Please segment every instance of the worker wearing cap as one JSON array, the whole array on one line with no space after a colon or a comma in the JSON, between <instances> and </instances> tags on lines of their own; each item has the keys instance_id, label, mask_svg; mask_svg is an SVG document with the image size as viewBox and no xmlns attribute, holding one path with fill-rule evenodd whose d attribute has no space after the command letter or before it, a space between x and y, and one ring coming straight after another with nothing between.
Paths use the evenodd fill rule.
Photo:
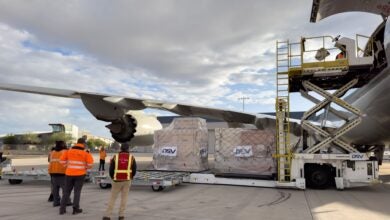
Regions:
<instances>
[{"instance_id":1,"label":"worker wearing cap","mask_svg":"<svg viewBox=\"0 0 390 220\"><path fill-rule=\"evenodd\" d=\"M119 193L121 193L121 201L119 211L119 220L124 220L124 214L127 202L128 193L131 185L131 181L136 173L136 168L137 170L135 158L129 153L129 145L125 143L121 145L121 151L115 155L111 159L109 172L112 179L112 184L111 197L103 220L109 220L113 210L114 205Z\"/></svg>"},{"instance_id":2,"label":"worker wearing cap","mask_svg":"<svg viewBox=\"0 0 390 220\"><path fill-rule=\"evenodd\" d=\"M66 204L69 197L73 188L74 188L73 209L73 214L78 214L82 212L79 205L80 199L81 190L83 185L86 174L87 169L91 169L93 164L93 159L91 155L85 151L85 139L79 138L76 144L63 154L60 159L60 163L66 167L65 176L65 188L64 195L61 200L59 215L66 213Z\"/></svg>"}]
</instances>

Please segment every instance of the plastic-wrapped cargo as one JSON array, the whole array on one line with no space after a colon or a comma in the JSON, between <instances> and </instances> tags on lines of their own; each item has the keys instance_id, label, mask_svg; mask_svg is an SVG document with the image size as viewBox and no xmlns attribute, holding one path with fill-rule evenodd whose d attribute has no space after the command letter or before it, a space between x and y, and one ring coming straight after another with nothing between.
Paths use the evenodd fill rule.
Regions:
<instances>
[{"instance_id":1,"label":"plastic-wrapped cargo","mask_svg":"<svg viewBox=\"0 0 390 220\"><path fill-rule=\"evenodd\" d=\"M277 172L277 161L271 156L276 153L275 132L270 130L247 129L241 128L219 128L215 130L216 140L215 151L214 155L215 161L215 165L214 169L217 174L226 175L246 176L254 177L271 176Z\"/></svg>"},{"instance_id":2,"label":"plastic-wrapped cargo","mask_svg":"<svg viewBox=\"0 0 390 220\"><path fill-rule=\"evenodd\" d=\"M181 171L196 172L203 171L208 169L208 131L206 121L200 118L175 118L170 125L166 128L156 131L154 135L153 163L154 169L158 170L175 171Z\"/></svg>"}]
</instances>

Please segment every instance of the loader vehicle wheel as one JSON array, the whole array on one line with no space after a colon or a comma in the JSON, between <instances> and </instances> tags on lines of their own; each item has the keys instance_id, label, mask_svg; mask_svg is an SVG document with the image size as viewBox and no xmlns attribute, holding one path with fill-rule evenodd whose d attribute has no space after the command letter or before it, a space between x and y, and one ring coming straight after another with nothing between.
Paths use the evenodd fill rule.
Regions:
<instances>
[{"instance_id":1,"label":"loader vehicle wheel","mask_svg":"<svg viewBox=\"0 0 390 220\"><path fill-rule=\"evenodd\" d=\"M330 174L327 169L321 168L313 170L309 173L308 177L307 182L308 180L308 187L316 189L325 189L329 186L330 180Z\"/></svg>"},{"instance_id":2,"label":"loader vehicle wheel","mask_svg":"<svg viewBox=\"0 0 390 220\"><path fill-rule=\"evenodd\" d=\"M100 188L102 189L106 189L111 188L112 185L107 183L99 183Z\"/></svg>"},{"instance_id":3,"label":"loader vehicle wheel","mask_svg":"<svg viewBox=\"0 0 390 220\"><path fill-rule=\"evenodd\" d=\"M151 186L153 191L155 191L155 192L164 190L164 187L163 186L153 185Z\"/></svg>"},{"instance_id":4,"label":"loader vehicle wheel","mask_svg":"<svg viewBox=\"0 0 390 220\"><path fill-rule=\"evenodd\" d=\"M9 184L13 185L17 184L21 184L23 181L24 180L18 179L8 179Z\"/></svg>"}]
</instances>

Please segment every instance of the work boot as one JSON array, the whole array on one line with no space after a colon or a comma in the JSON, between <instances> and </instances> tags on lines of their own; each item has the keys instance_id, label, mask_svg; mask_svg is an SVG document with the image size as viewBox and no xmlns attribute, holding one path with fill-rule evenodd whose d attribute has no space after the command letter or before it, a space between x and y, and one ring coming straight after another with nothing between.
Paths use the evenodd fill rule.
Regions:
<instances>
[{"instance_id":1,"label":"work boot","mask_svg":"<svg viewBox=\"0 0 390 220\"><path fill-rule=\"evenodd\" d=\"M73 208L73 213L71 214L75 215L81 213L82 213L83 210L79 208Z\"/></svg>"},{"instance_id":2,"label":"work boot","mask_svg":"<svg viewBox=\"0 0 390 220\"><path fill-rule=\"evenodd\" d=\"M110 217L105 216L104 215L103 220L111 220Z\"/></svg>"},{"instance_id":3,"label":"work boot","mask_svg":"<svg viewBox=\"0 0 390 220\"><path fill-rule=\"evenodd\" d=\"M52 192L49 196L48 201L49 202L53 202L53 196Z\"/></svg>"},{"instance_id":4,"label":"work boot","mask_svg":"<svg viewBox=\"0 0 390 220\"><path fill-rule=\"evenodd\" d=\"M59 212L60 215L62 215L66 213L66 210L64 209L60 209Z\"/></svg>"},{"instance_id":5,"label":"work boot","mask_svg":"<svg viewBox=\"0 0 390 220\"><path fill-rule=\"evenodd\" d=\"M118 220L124 220L124 216L120 216L119 215Z\"/></svg>"}]
</instances>

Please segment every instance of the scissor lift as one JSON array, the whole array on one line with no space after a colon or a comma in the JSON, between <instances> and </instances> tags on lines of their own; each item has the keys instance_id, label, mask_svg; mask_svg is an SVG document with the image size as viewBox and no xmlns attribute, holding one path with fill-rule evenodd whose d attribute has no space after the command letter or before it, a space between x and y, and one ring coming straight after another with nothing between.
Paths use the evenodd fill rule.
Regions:
<instances>
[{"instance_id":1,"label":"scissor lift","mask_svg":"<svg viewBox=\"0 0 390 220\"><path fill-rule=\"evenodd\" d=\"M321 37L303 38L297 43L277 42L276 55L277 63L277 91L276 106L277 152L275 156L278 161L278 182L300 181L310 178L315 182L318 177L318 189L326 185L320 182L326 173L334 172L336 187L340 189L352 186L364 185L377 180L376 170L377 166L376 162L368 161L368 157L343 141L342 136L361 122L363 114L360 110L352 106L340 98L350 89L363 86L373 77L371 69L373 65L373 56L369 56L371 41L368 37L366 41L366 48L362 57L358 55L359 48L352 39L326 36ZM315 103L314 107L305 112L301 122L303 130L303 150L298 152L292 152L289 135L289 96L290 92L300 92L302 96ZM325 126L326 117L320 122L312 122L319 111L325 116L330 112L345 123L337 126ZM349 167L348 160L356 162L356 166L364 167L370 175L362 176ZM338 153L326 153L331 151L330 147L338 147ZM345 111L339 111L334 108L335 104ZM308 139L316 141L308 145ZM357 35L357 41L364 36ZM331 166L333 171L327 171ZM318 96L324 97L319 101ZM329 90L333 90L332 94Z\"/></svg>"},{"instance_id":2,"label":"scissor lift","mask_svg":"<svg viewBox=\"0 0 390 220\"><path fill-rule=\"evenodd\" d=\"M278 157L289 154L287 145L290 143L281 141L283 138L288 140L288 130L281 126L280 120L286 121L289 107L282 107L283 103L289 104L289 95L285 93L296 92L301 92L302 96L315 103L315 106L306 112L302 119L302 126L309 133L316 133L322 136L322 141L306 148L303 153L315 153L333 143L348 153L358 153L358 151L340 139L341 136L358 125L361 121L362 113L357 109L340 98L351 88L362 87L366 82L360 79L367 78L368 70L372 65L373 61L373 56L368 56L358 57L356 52L355 41L348 38L333 38L329 36L320 36L322 37L302 38L299 43L277 42L277 105L276 109L279 120L277 120L278 137ZM331 133L324 128L324 124L312 123L309 119L314 115L323 109L325 114L331 112L345 122L341 127L336 128ZM330 104L336 104L345 110L350 114L343 113L333 108ZM325 99L321 101L309 92L315 93ZM336 53L342 53L344 56L335 58ZM367 46L371 44L369 37ZM357 35L357 39L362 37L362 35ZM331 93L327 90L337 90ZM283 135L287 137L279 138ZM280 163L284 160L279 159ZM282 174L285 171L280 170ZM317 48L311 49L316 46Z\"/></svg>"}]
</instances>

